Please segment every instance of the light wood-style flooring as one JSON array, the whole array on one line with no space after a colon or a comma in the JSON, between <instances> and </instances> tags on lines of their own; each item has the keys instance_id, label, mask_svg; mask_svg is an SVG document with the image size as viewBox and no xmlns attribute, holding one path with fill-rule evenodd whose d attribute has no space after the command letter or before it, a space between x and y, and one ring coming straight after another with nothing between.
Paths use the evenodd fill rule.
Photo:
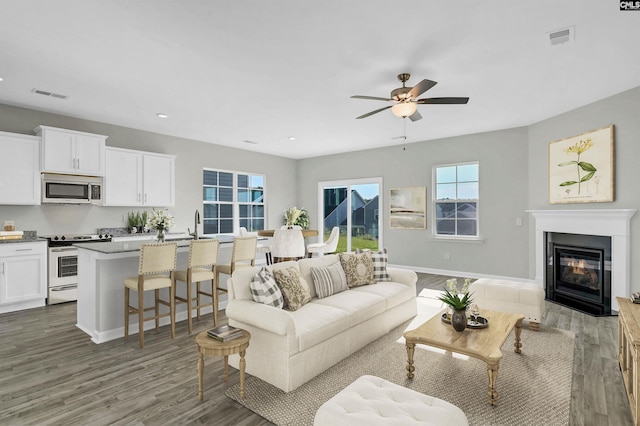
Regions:
<instances>
[{"instance_id":1,"label":"light wood-style flooring","mask_svg":"<svg viewBox=\"0 0 640 426\"><path fill-rule=\"evenodd\" d=\"M223 389L238 382L238 373L232 368L228 383L222 381L222 358L206 358L204 401L197 401L197 354L194 341L195 334L212 326L211 315L194 323L194 334L189 336L184 321L176 326L176 339L171 340L168 327L145 332L145 348L140 351L136 335L127 341L118 340L96 345L75 326L76 305L72 303L0 315L0 425L38 425L42 424L69 425L158 425L205 424L228 425L266 425L270 423L225 396ZM574 331L576 335L570 425L631 425L632 421L617 362L617 317L596 318L548 302L543 325ZM442 289L447 277L419 273L418 292L423 288Z\"/></svg>"}]
</instances>

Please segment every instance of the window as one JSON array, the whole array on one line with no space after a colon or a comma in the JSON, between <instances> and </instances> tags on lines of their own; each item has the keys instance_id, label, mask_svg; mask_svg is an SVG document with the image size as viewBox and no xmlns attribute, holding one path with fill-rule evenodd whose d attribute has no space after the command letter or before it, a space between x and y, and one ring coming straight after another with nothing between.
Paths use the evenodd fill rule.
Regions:
<instances>
[{"instance_id":1,"label":"window","mask_svg":"<svg viewBox=\"0 0 640 426\"><path fill-rule=\"evenodd\" d=\"M221 171L205 169L203 173L203 226L205 234L236 234L240 227L245 227L250 232L264 229L265 217L264 194L264 176L237 172Z\"/></svg>"},{"instance_id":2,"label":"window","mask_svg":"<svg viewBox=\"0 0 640 426\"><path fill-rule=\"evenodd\" d=\"M435 203L435 236L450 236L473 237L478 236L479 175L478 170L479 166L477 162L442 166L435 166L434 171L435 189L434 193Z\"/></svg>"}]
</instances>

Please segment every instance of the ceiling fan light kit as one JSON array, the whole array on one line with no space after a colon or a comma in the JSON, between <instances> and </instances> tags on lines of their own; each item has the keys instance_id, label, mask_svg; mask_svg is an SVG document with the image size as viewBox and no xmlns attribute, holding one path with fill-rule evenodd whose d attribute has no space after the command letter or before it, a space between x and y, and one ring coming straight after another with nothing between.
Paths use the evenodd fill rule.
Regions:
<instances>
[{"instance_id":1,"label":"ceiling fan light kit","mask_svg":"<svg viewBox=\"0 0 640 426\"><path fill-rule=\"evenodd\" d=\"M410 73L402 73L397 76L398 80L402 82L402 87L392 90L389 98L375 97L371 96L355 95L351 97L356 99L377 100L394 102L394 105L387 106L356 117L356 119L362 119L390 108L393 114L399 117L406 118L410 118L412 122L423 118L417 110L417 104L467 104L469 97L452 97L430 98L416 99L423 93L435 86L438 83L427 79L422 80L415 87L406 87L405 83L410 79Z\"/></svg>"}]
</instances>

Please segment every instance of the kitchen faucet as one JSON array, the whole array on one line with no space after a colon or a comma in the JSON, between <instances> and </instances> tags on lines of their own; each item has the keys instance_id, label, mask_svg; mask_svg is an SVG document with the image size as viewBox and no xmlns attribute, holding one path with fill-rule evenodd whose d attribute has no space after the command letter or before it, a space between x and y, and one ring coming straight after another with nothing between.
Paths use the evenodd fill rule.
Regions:
<instances>
[{"instance_id":1,"label":"kitchen faucet","mask_svg":"<svg viewBox=\"0 0 640 426\"><path fill-rule=\"evenodd\" d=\"M200 218L200 214L198 210L198 209L195 210L194 219L194 231L195 232L188 234L193 236L195 240L198 240L198 223L199 225L201 221Z\"/></svg>"}]
</instances>

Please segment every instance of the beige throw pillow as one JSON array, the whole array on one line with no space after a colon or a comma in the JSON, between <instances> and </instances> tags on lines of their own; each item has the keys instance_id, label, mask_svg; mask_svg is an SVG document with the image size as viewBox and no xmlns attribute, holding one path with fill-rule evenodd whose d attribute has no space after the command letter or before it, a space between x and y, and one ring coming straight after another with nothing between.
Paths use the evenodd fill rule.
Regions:
<instances>
[{"instance_id":1,"label":"beige throw pillow","mask_svg":"<svg viewBox=\"0 0 640 426\"><path fill-rule=\"evenodd\" d=\"M310 289L308 284L300 274L298 270L294 267L290 267L285 269L274 270L273 274L277 284L283 294L285 303L285 308L291 311L295 311L301 308L304 304L308 303L311 299Z\"/></svg>"},{"instance_id":2,"label":"beige throw pillow","mask_svg":"<svg viewBox=\"0 0 640 426\"><path fill-rule=\"evenodd\" d=\"M373 264L370 252L357 253L349 252L344 253L339 253L339 258L347 279L347 284L349 288L376 283L373 277Z\"/></svg>"}]
</instances>

